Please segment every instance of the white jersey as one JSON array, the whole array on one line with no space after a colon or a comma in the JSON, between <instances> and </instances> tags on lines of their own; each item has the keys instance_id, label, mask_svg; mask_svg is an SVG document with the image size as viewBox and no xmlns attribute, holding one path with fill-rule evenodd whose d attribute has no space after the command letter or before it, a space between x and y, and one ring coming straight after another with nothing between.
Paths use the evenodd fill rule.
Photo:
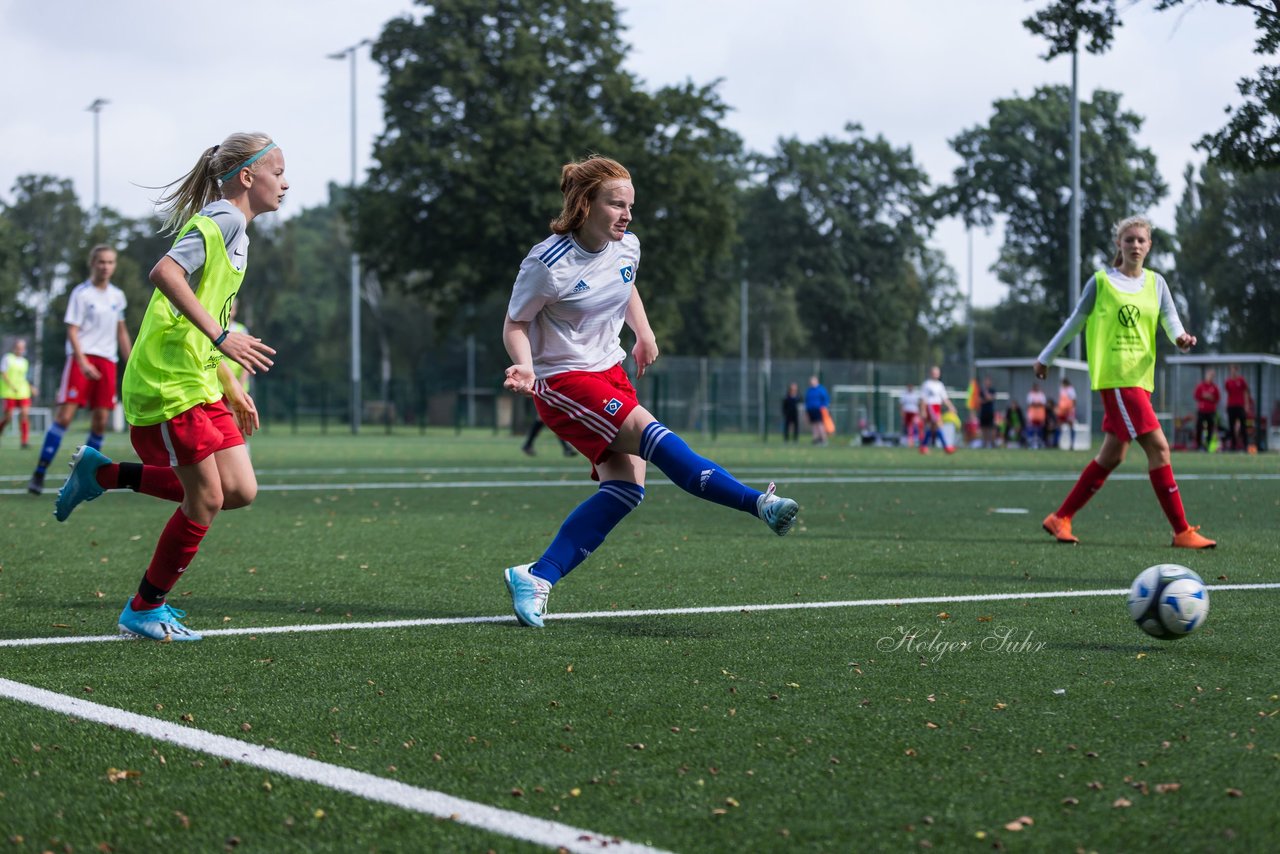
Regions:
<instances>
[{"instance_id":1,"label":"white jersey","mask_svg":"<svg viewBox=\"0 0 1280 854\"><path fill-rule=\"evenodd\" d=\"M913 390L909 391L904 391L901 396L901 409L903 413L919 414L919 409L921 398L921 394L919 390Z\"/></svg>"},{"instance_id":2,"label":"white jersey","mask_svg":"<svg viewBox=\"0 0 1280 854\"><path fill-rule=\"evenodd\" d=\"M939 380L930 378L923 381L920 387L921 395L926 405L933 406L941 406L949 398L944 384Z\"/></svg>"},{"instance_id":3,"label":"white jersey","mask_svg":"<svg viewBox=\"0 0 1280 854\"><path fill-rule=\"evenodd\" d=\"M509 300L508 315L514 321L528 323L534 373L539 380L570 371L604 371L622 362L626 355L620 344L620 335L639 265L640 249L638 237L628 231L621 240L608 242L602 250L591 254L569 236L552 235L534 247L522 263Z\"/></svg>"},{"instance_id":4,"label":"white jersey","mask_svg":"<svg viewBox=\"0 0 1280 854\"><path fill-rule=\"evenodd\" d=\"M124 320L126 304L125 294L119 288L109 283L103 288L99 288L86 280L71 291L64 317L64 323L78 327L81 352L86 355L94 355L118 362L118 323ZM73 350L68 339L65 349L67 356L72 355Z\"/></svg>"}]
</instances>

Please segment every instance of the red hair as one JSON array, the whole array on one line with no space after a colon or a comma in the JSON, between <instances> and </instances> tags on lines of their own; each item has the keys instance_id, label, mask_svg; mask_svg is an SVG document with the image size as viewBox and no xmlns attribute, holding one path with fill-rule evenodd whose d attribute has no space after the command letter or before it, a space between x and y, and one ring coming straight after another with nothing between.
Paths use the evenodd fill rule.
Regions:
<instances>
[{"instance_id":1,"label":"red hair","mask_svg":"<svg viewBox=\"0 0 1280 854\"><path fill-rule=\"evenodd\" d=\"M592 200L603 185L610 181L631 181L631 174L617 161L598 155L592 155L582 160L569 163L562 166L561 189L564 196L562 213L550 223L551 230L558 235L564 235L578 230L585 222Z\"/></svg>"}]
</instances>

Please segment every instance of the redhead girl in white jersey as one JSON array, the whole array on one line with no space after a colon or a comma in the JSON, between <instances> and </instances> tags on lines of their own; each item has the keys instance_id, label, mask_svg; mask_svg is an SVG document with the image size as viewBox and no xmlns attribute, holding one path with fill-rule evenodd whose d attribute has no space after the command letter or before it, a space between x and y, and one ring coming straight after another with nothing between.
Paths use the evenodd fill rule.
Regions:
<instances>
[{"instance_id":1,"label":"redhead girl in white jersey","mask_svg":"<svg viewBox=\"0 0 1280 854\"><path fill-rule=\"evenodd\" d=\"M636 393L621 365L626 355L618 339L624 321L637 337L632 352L640 376L656 361L659 351L635 283L640 263L639 239L629 231L635 194L628 171L613 160L596 156L563 166L561 180L565 207L551 224L552 234L529 251L514 284L502 335L513 364L506 369L504 387L533 397L541 421L590 460L600 489L569 514L550 546L536 562L507 568L503 574L520 624L541 628L550 588L594 551L612 529L643 500L646 463L650 461L675 483L696 496L757 516L778 536L788 534L799 509L795 501L775 495L772 483L764 493L746 487L715 463L700 456L637 402Z\"/></svg>"},{"instance_id":2,"label":"redhead girl in white jersey","mask_svg":"<svg viewBox=\"0 0 1280 854\"><path fill-rule=\"evenodd\" d=\"M155 287L124 377L124 405L134 447L143 463L114 463L88 446L76 454L71 478L59 493L54 515L62 522L80 502L94 499L108 489L125 488L180 503L164 528L136 594L126 602L117 623L122 635L166 641L198 641L202 636L181 624L185 613L169 606L165 598L192 562L217 512L247 506L256 497L257 480L243 439L258 427L257 407L229 369L228 358L252 373L269 369L275 351L251 335L230 329L230 314L247 268L249 223L259 214L278 210L288 189L283 155L267 135L238 133L203 152L193 168L161 202L167 205L166 229L179 232L170 251L157 262L149 276Z\"/></svg>"},{"instance_id":3,"label":"redhead girl in white jersey","mask_svg":"<svg viewBox=\"0 0 1280 854\"><path fill-rule=\"evenodd\" d=\"M1146 453L1151 484L1174 533L1172 546L1193 549L1213 548L1216 544L1187 523L1178 487L1172 471L1169 445L1150 402L1154 384L1155 345L1158 326L1162 325L1168 338L1184 351L1195 345L1197 338L1183 329L1171 294L1163 276L1142 267L1151 247L1151 224L1142 217L1131 217L1118 222L1114 229L1117 253L1109 270L1099 271L1086 282L1076 308L1033 365L1035 376L1043 380L1055 356L1085 327L1092 389L1100 392L1104 405L1103 444L1058 510L1044 519L1043 528L1061 543L1078 543L1070 521L1102 486L1110 473L1123 461L1130 443L1135 440Z\"/></svg>"}]
</instances>

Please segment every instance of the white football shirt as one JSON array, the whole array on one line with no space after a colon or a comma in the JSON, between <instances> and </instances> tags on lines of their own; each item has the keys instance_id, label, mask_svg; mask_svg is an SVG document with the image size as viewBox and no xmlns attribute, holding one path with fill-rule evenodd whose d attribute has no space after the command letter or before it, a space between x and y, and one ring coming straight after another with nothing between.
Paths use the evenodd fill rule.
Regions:
<instances>
[{"instance_id":1,"label":"white football shirt","mask_svg":"<svg viewBox=\"0 0 1280 854\"><path fill-rule=\"evenodd\" d=\"M124 293L117 287L109 283L101 289L93 285L91 281L85 281L71 291L64 317L64 323L78 327L80 344L82 353L118 361L118 323L125 317L126 299ZM67 355L72 355L73 351L69 339L64 349Z\"/></svg>"},{"instance_id":2,"label":"white football shirt","mask_svg":"<svg viewBox=\"0 0 1280 854\"><path fill-rule=\"evenodd\" d=\"M920 391L924 402L928 405L941 405L949 398L944 384L939 380L930 378L923 381L920 387Z\"/></svg>"},{"instance_id":3,"label":"white football shirt","mask_svg":"<svg viewBox=\"0 0 1280 854\"><path fill-rule=\"evenodd\" d=\"M901 396L901 408L904 413L909 413L918 414L921 397L920 390L913 390L911 391L904 391Z\"/></svg>"},{"instance_id":4,"label":"white football shirt","mask_svg":"<svg viewBox=\"0 0 1280 854\"><path fill-rule=\"evenodd\" d=\"M611 241L595 254L581 248L571 236L552 235L532 248L522 263L509 300L508 316L515 321L528 323L534 373L539 380L570 371L604 371L622 362L626 355L620 343L620 333L633 290L640 259L639 239L628 231L620 241Z\"/></svg>"}]
</instances>

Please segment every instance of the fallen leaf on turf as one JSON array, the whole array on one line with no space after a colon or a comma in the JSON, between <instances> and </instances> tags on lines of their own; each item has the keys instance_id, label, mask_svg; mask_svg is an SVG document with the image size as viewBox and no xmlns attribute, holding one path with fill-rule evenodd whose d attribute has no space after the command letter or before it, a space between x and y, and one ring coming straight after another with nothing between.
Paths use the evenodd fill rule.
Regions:
<instances>
[{"instance_id":1,"label":"fallen leaf on turf","mask_svg":"<svg viewBox=\"0 0 1280 854\"><path fill-rule=\"evenodd\" d=\"M1125 798L1121 797L1116 799L1112 804L1113 808L1127 808L1131 806L1132 802Z\"/></svg>"},{"instance_id":2,"label":"fallen leaf on turf","mask_svg":"<svg viewBox=\"0 0 1280 854\"><path fill-rule=\"evenodd\" d=\"M1162 794L1176 792L1180 790L1182 784L1178 783L1159 783L1154 786L1157 793Z\"/></svg>"},{"instance_id":3,"label":"fallen leaf on turf","mask_svg":"<svg viewBox=\"0 0 1280 854\"><path fill-rule=\"evenodd\" d=\"M1003 710L1007 709L1007 704L1000 702L995 703L992 708L994 710Z\"/></svg>"},{"instance_id":4,"label":"fallen leaf on turf","mask_svg":"<svg viewBox=\"0 0 1280 854\"><path fill-rule=\"evenodd\" d=\"M926 721L925 726L931 729L939 729L938 725L930 721Z\"/></svg>"},{"instance_id":5,"label":"fallen leaf on turf","mask_svg":"<svg viewBox=\"0 0 1280 854\"><path fill-rule=\"evenodd\" d=\"M1091 781L1087 784L1087 788L1094 790L1100 790L1103 788L1103 784L1099 781Z\"/></svg>"},{"instance_id":6,"label":"fallen leaf on turf","mask_svg":"<svg viewBox=\"0 0 1280 854\"><path fill-rule=\"evenodd\" d=\"M1022 823L1018 821L1012 821L1004 824L1004 829L1011 832L1017 832L1023 829Z\"/></svg>"},{"instance_id":7,"label":"fallen leaf on turf","mask_svg":"<svg viewBox=\"0 0 1280 854\"><path fill-rule=\"evenodd\" d=\"M946 612L941 612L936 615L938 619L943 620L950 619L950 614Z\"/></svg>"},{"instance_id":8,"label":"fallen leaf on turf","mask_svg":"<svg viewBox=\"0 0 1280 854\"><path fill-rule=\"evenodd\" d=\"M1235 788L1228 788L1225 793L1230 797L1236 798L1243 797L1243 791L1239 789Z\"/></svg>"},{"instance_id":9,"label":"fallen leaf on turf","mask_svg":"<svg viewBox=\"0 0 1280 854\"><path fill-rule=\"evenodd\" d=\"M1079 800L1074 797L1067 797L1061 800L1061 804L1068 806L1074 806L1079 804Z\"/></svg>"},{"instance_id":10,"label":"fallen leaf on turf","mask_svg":"<svg viewBox=\"0 0 1280 854\"><path fill-rule=\"evenodd\" d=\"M190 820L188 816L179 811L174 811L174 815L180 825L185 829L189 829L190 825Z\"/></svg>"},{"instance_id":11,"label":"fallen leaf on turf","mask_svg":"<svg viewBox=\"0 0 1280 854\"><path fill-rule=\"evenodd\" d=\"M716 808L711 811L713 815L723 815L727 814L728 810L721 808Z\"/></svg>"},{"instance_id":12,"label":"fallen leaf on turf","mask_svg":"<svg viewBox=\"0 0 1280 854\"><path fill-rule=\"evenodd\" d=\"M115 783L127 779L140 777L142 772L128 769L123 770L112 767L107 769L107 781L114 784Z\"/></svg>"}]
</instances>

